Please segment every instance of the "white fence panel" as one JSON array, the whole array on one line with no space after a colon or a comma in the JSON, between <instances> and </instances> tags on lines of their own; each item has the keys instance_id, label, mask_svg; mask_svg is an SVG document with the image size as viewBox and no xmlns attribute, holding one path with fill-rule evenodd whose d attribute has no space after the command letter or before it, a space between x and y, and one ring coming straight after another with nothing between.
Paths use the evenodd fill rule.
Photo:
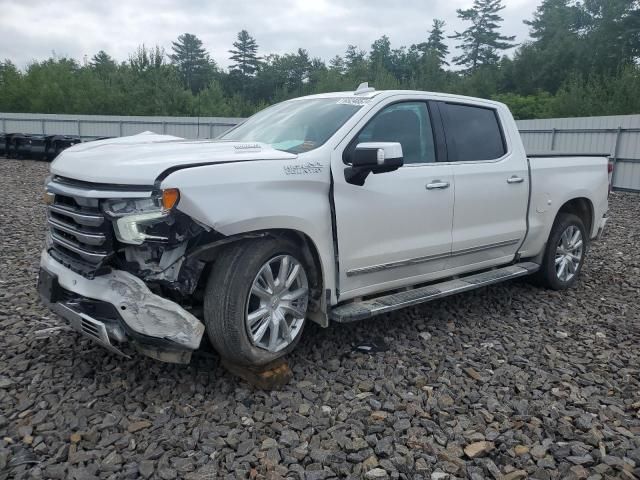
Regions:
<instances>
[{"instance_id":1,"label":"white fence panel","mask_svg":"<svg viewBox=\"0 0 640 480\"><path fill-rule=\"evenodd\" d=\"M150 131L188 138L199 138L203 139L216 138L230 128L241 122L244 118L230 117L162 117L82 115L26 114L14 113L0 113L0 133L58 134L77 135L86 140L90 140L98 137L112 137L132 135L146 131Z\"/></svg>"},{"instance_id":2,"label":"white fence panel","mask_svg":"<svg viewBox=\"0 0 640 480\"><path fill-rule=\"evenodd\" d=\"M615 163L613 179L613 188L621 190L640 191L640 115L625 115L623 116L587 117L554 119L524 120L517 122L525 148L530 153L538 152L559 153L598 153L610 155Z\"/></svg>"},{"instance_id":3,"label":"white fence panel","mask_svg":"<svg viewBox=\"0 0 640 480\"><path fill-rule=\"evenodd\" d=\"M614 188L627 190L640 191L640 115L526 120L517 121L527 153L594 153L609 154L616 163L614 174ZM137 134L146 130L187 138L211 139L217 137L233 126L241 122L243 118L207 117L171 117L39 114L0 113L0 133L63 134L81 136L85 141L98 137L113 137Z\"/></svg>"}]
</instances>

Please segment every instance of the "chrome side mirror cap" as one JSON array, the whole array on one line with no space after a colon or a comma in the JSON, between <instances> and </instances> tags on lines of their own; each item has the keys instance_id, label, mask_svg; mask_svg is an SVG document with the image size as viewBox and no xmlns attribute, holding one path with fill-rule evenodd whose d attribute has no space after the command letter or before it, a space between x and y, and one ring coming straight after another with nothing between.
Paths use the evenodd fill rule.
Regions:
<instances>
[{"instance_id":1,"label":"chrome side mirror cap","mask_svg":"<svg viewBox=\"0 0 640 480\"><path fill-rule=\"evenodd\" d=\"M404 164L402 148L400 142L364 142L357 145L352 155L351 162L351 166L345 168L345 180L349 183L356 185L362 186L367 177L370 173L377 174L394 171L400 168Z\"/></svg>"}]
</instances>

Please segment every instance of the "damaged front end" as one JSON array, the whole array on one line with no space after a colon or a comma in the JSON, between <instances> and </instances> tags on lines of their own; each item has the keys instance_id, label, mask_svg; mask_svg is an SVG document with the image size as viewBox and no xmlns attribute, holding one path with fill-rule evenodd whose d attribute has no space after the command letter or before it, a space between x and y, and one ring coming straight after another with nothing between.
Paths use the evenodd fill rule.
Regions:
<instances>
[{"instance_id":1,"label":"damaged front end","mask_svg":"<svg viewBox=\"0 0 640 480\"><path fill-rule=\"evenodd\" d=\"M45 250L42 254L39 290L44 302L55 312L67 320L72 327L113 351L122 354L118 343L129 342L144 354L160 360L175 363L188 363L192 352L199 347L204 331L199 308L198 285L205 263L192 253L204 245L223 238L174 208L179 200L179 191L172 189L163 191L152 188L94 184L54 176L46 182L47 193L49 233Z\"/></svg>"},{"instance_id":2,"label":"damaged front end","mask_svg":"<svg viewBox=\"0 0 640 480\"><path fill-rule=\"evenodd\" d=\"M194 221L189 217L174 208L179 199L179 190L169 189L147 199L132 199L110 200L103 202L103 210L113 226L116 239L120 245L111 261L115 267L132 273L143 280L155 290L178 300L187 300L194 291L205 263L189 257L187 253L195 248L202 242L209 242L221 236Z\"/></svg>"}]
</instances>

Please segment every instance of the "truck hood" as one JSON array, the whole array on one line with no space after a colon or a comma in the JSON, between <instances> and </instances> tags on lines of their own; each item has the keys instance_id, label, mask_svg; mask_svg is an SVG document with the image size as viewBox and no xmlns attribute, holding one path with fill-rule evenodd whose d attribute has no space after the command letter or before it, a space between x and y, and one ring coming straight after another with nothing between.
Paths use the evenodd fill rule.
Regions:
<instances>
[{"instance_id":1,"label":"truck hood","mask_svg":"<svg viewBox=\"0 0 640 480\"><path fill-rule=\"evenodd\" d=\"M128 185L153 185L156 179L167 169L184 166L247 161L271 161L275 160L286 161L296 159L297 155L277 150L267 144L252 142L241 142L206 140L188 140L173 136L145 132L137 135L89 142L78 144L63 151L51 164L51 174L89 182Z\"/></svg>"}]
</instances>

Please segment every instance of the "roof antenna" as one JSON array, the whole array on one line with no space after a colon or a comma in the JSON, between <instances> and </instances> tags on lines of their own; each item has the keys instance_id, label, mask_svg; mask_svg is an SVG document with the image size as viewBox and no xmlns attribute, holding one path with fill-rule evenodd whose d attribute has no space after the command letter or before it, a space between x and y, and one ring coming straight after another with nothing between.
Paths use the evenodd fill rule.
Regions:
<instances>
[{"instance_id":1,"label":"roof antenna","mask_svg":"<svg viewBox=\"0 0 640 480\"><path fill-rule=\"evenodd\" d=\"M375 91L375 88L369 86L368 82L364 82L359 85L354 93L354 95L358 95L367 93Z\"/></svg>"}]
</instances>

